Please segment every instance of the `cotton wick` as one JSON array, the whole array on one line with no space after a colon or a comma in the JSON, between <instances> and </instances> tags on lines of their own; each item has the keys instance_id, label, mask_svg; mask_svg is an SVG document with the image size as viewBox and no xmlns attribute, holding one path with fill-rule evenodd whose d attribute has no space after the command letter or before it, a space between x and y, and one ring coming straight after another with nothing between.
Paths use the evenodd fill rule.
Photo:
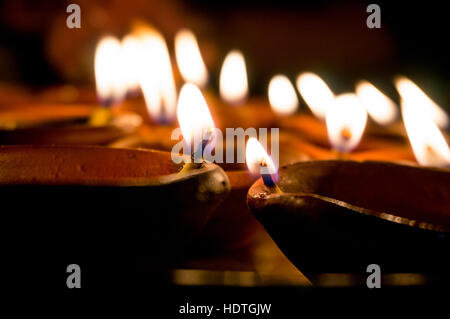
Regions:
<instances>
[{"instance_id":1,"label":"cotton wick","mask_svg":"<svg viewBox=\"0 0 450 319\"><path fill-rule=\"evenodd\" d=\"M351 139L352 135L351 130L347 128L343 128L341 131L341 136L343 140L347 141Z\"/></svg>"},{"instance_id":2,"label":"cotton wick","mask_svg":"<svg viewBox=\"0 0 450 319\"><path fill-rule=\"evenodd\" d=\"M272 192L277 193L281 193L281 191L277 185L274 181L271 174L265 174L261 173L262 178L265 186L269 188ZM268 166L267 161L265 158L261 158L260 162L259 160L260 166L261 168L266 167Z\"/></svg>"}]
</instances>

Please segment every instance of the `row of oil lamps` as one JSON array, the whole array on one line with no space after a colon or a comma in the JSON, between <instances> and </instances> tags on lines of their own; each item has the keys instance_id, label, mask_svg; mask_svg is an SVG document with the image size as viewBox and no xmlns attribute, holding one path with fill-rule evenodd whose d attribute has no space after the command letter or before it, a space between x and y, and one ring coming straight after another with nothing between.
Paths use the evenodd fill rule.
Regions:
<instances>
[{"instance_id":1,"label":"row of oil lamps","mask_svg":"<svg viewBox=\"0 0 450 319\"><path fill-rule=\"evenodd\" d=\"M295 114L299 104L294 87L287 77L280 75L273 76L268 87L269 107L263 99L247 99L248 91L245 62L241 53L233 51L225 58L220 75L220 101L209 91L201 92L208 82L208 75L193 32L182 30L175 37L175 52L178 69L185 82L178 97L169 51L162 35L152 28L139 23L121 42L112 36L100 40L95 55L95 71L97 94L101 107L93 103L59 105L39 104L30 109L25 103L4 109L0 118L4 128L0 133L0 143L16 146L1 146L0 161L2 168L0 182L9 196L20 198L29 190L30 196L43 186L69 185L74 187L60 192L58 201L70 200L72 192L82 193L89 186L89 192L99 193L110 213L107 229L96 229L117 245L109 253L115 254L125 247L109 229L120 229L123 222L132 235L125 240L129 246L152 241L162 248L161 259L170 248L172 257L177 256L194 240L209 249L234 249L250 242L255 221L248 212L246 198L250 208L288 258L311 279L322 272L342 272L358 274L370 263L381 263L387 272L414 272L443 276L449 265L445 252L449 247L450 205L450 151L441 129L449 125L446 113L409 79L401 77L394 80L401 99L401 112L404 126L395 122L398 112L395 103L369 82L359 82L355 92L336 96L318 75L304 72L297 77L296 87L314 115ZM279 168L255 138L247 139L246 160L251 177L241 163L182 165L174 163L171 151L175 143L171 138L175 116L178 120L185 143L191 145L195 135L218 128L280 128L278 137L281 164L289 164ZM86 204L87 213L82 215L82 225L88 225L97 219L99 206ZM123 214L125 207L145 207L145 201L159 209L142 213L143 208ZM44 191L40 202L56 201ZM48 205L47 210L56 214L59 207ZM56 231L47 225L41 225L52 235ZM146 103L135 97L140 89ZM98 234L85 235L93 241L98 240ZM188 163L191 157L175 154ZM120 194L116 189L133 189ZM423 167L412 164L414 157ZM103 148L79 144L110 146ZM263 177L254 183L254 175ZM47 126L48 122L64 124ZM123 200L109 200L123 196Z\"/></svg>"}]
</instances>

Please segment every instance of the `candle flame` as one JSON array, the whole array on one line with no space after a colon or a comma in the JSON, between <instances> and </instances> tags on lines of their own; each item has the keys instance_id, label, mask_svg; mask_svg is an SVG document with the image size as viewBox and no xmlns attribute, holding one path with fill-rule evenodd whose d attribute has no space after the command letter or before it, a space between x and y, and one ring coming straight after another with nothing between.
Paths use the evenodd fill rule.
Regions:
<instances>
[{"instance_id":1,"label":"candle flame","mask_svg":"<svg viewBox=\"0 0 450 319\"><path fill-rule=\"evenodd\" d=\"M415 156L419 164L427 166L431 166L446 167L450 166L450 149L443 135L436 124L429 117L423 116L422 106L419 101L414 102L410 100L402 100L401 106L403 121Z\"/></svg>"},{"instance_id":2,"label":"candle flame","mask_svg":"<svg viewBox=\"0 0 450 319\"><path fill-rule=\"evenodd\" d=\"M346 94L338 95L332 104L328 109L326 116L326 122L329 139L333 148L341 152L348 152L354 149L359 144L367 122L367 112L359 99L355 94L349 93Z\"/></svg>"},{"instance_id":3,"label":"candle flame","mask_svg":"<svg viewBox=\"0 0 450 319\"><path fill-rule=\"evenodd\" d=\"M195 35L190 30L184 29L178 32L175 37L175 50L178 67L182 76L185 81L193 83L200 87L204 87L207 83L208 79L208 72L201 55Z\"/></svg>"},{"instance_id":4,"label":"candle flame","mask_svg":"<svg viewBox=\"0 0 450 319\"><path fill-rule=\"evenodd\" d=\"M220 75L220 93L222 98L227 102L231 104L239 104L244 102L248 94L248 84L246 67L243 55L240 51L234 50L228 53L223 63Z\"/></svg>"},{"instance_id":5,"label":"candle flame","mask_svg":"<svg viewBox=\"0 0 450 319\"><path fill-rule=\"evenodd\" d=\"M256 138L250 137L247 142L246 147L246 163L249 171L252 175L265 174L270 174L274 180L274 182L277 182L277 168L273 161L261 144Z\"/></svg>"},{"instance_id":6,"label":"candle flame","mask_svg":"<svg viewBox=\"0 0 450 319\"><path fill-rule=\"evenodd\" d=\"M290 81L286 76L282 75L276 75L269 81L268 91L268 95L270 104L272 108L277 114L282 115L289 115L295 113L298 107L298 99L294 87Z\"/></svg>"},{"instance_id":7,"label":"candle flame","mask_svg":"<svg viewBox=\"0 0 450 319\"><path fill-rule=\"evenodd\" d=\"M392 123L395 119L397 117L398 111L394 102L371 83L367 81L360 81L356 86L356 93L369 114L374 121L381 125L386 125Z\"/></svg>"},{"instance_id":8,"label":"candle flame","mask_svg":"<svg viewBox=\"0 0 450 319\"><path fill-rule=\"evenodd\" d=\"M150 116L157 121L170 121L174 119L176 112L176 104L177 96L169 52L163 36L157 31L150 27L141 25L132 32L138 37L140 43L139 68L139 81Z\"/></svg>"},{"instance_id":9,"label":"candle flame","mask_svg":"<svg viewBox=\"0 0 450 319\"><path fill-rule=\"evenodd\" d=\"M101 103L105 105L110 105L121 101L125 96L127 88L127 84L124 80L124 70L123 66L124 62L122 48L120 41L116 37L108 36L101 39L96 48L94 66L97 95Z\"/></svg>"},{"instance_id":10,"label":"candle flame","mask_svg":"<svg viewBox=\"0 0 450 319\"><path fill-rule=\"evenodd\" d=\"M449 122L449 119L447 114L411 80L402 76L395 79L395 85L403 101L408 104L417 104L421 108L422 115L430 117L440 128L444 128L448 126Z\"/></svg>"},{"instance_id":11,"label":"candle flame","mask_svg":"<svg viewBox=\"0 0 450 319\"><path fill-rule=\"evenodd\" d=\"M140 41L135 35L129 34L124 37L121 42L123 55L124 59L125 69L125 75L124 79L127 87L127 91L131 93L137 92L139 89L139 78L138 76L140 68L139 58L140 52Z\"/></svg>"},{"instance_id":12,"label":"candle flame","mask_svg":"<svg viewBox=\"0 0 450 319\"><path fill-rule=\"evenodd\" d=\"M198 148L202 146L202 142L206 139L209 140L215 131L215 126L206 102L199 88L193 84L188 83L183 85L179 95L177 110L177 116L181 131L184 139L188 145L193 145L194 147L193 152L197 151Z\"/></svg>"},{"instance_id":13,"label":"candle flame","mask_svg":"<svg viewBox=\"0 0 450 319\"><path fill-rule=\"evenodd\" d=\"M307 72L299 75L296 82L297 88L300 93L305 101L308 105L314 115L320 119L324 119L326 115L328 107L333 103L334 98L334 94L325 82L317 75L313 73Z\"/></svg>"}]
</instances>

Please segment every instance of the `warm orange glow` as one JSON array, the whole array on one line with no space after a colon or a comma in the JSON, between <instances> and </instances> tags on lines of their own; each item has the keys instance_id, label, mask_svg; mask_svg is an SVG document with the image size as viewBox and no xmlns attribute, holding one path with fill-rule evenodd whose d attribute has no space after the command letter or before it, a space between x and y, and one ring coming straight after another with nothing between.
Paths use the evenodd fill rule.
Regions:
<instances>
[{"instance_id":1,"label":"warm orange glow","mask_svg":"<svg viewBox=\"0 0 450 319\"><path fill-rule=\"evenodd\" d=\"M208 79L208 72L202 58L195 35L190 30L184 29L178 32L175 37L175 50L178 67L182 76L185 81L193 83L200 87L204 87L207 83Z\"/></svg>"},{"instance_id":2,"label":"warm orange glow","mask_svg":"<svg viewBox=\"0 0 450 319\"><path fill-rule=\"evenodd\" d=\"M215 130L215 126L206 102L199 88L193 84L187 83L181 89L178 101L177 112L177 117L183 137L188 145L194 145L194 153L199 145L200 146L207 133L212 134Z\"/></svg>"},{"instance_id":3,"label":"warm orange glow","mask_svg":"<svg viewBox=\"0 0 450 319\"><path fill-rule=\"evenodd\" d=\"M409 79L402 76L395 79L395 85L403 101L408 104L413 104L417 105L418 109L422 114L423 116L427 116L431 118L440 128L444 128L448 126L449 121L448 115L429 97L413 82Z\"/></svg>"},{"instance_id":4,"label":"warm orange glow","mask_svg":"<svg viewBox=\"0 0 450 319\"><path fill-rule=\"evenodd\" d=\"M94 64L97 95L101 103L108 105L119 101L123 99L126 93L127 85L124 79L124 71L123 67L124 65L122 49L120 41L116 38L111 36L108 36L101 39L96 48Z\"/></svg>"},{"instance_id":5,"label":"warm orange glow","mask_svg":"<svg viewBox=\"0 0 450 319\"><path fill-rule=\"evenodd\" d=\"M268 95L270 104L275 113L279 115L289 115L295 113L298 107L298 99L294 87L290 81L286 76L282 75L276 75L269 81L268 91Z\"/></svg>"},{"instance_id":6,"label":"warm orange glow","mask_svg":"<svg viewBox=\"0 0 450 319\"><path fill-rule=\"evenodd\" d=\"M244 102L248 94L248 84L246 67L243 55L240 51L234 50L229 52L223 63L220 75L220 95L225 101L231 104L238 104Z\"/></svg>"},{"instance_id":7,"label":"warm orange glow","mask_svg":"<svg viewBox=\"0 0 450 319\"><path fill-rule=\"evenodd\" d=\"M356 93L365 107L367 111L371 117L374 121L381 125L385 125L389 124L393 122L397 116L398 112L397 108L394 102L371 83L366 81L360 81L356 86Z\"/></svg>"},{"instance_id":8,"label":"warm orange glow","mask_svg":"<svg viewBox=\"0 0 450 319\"><path fill-rule=\"evenodd\" d=\"M423 111L420 104L410 101L402 101L402 106L401 104L403 121L415 156L419 164L427 166L450 167L450 149L443 135L436 124L428 117L423 117Z\"/></svg>"},{"instance_id":9,"label":"warm orange glow","mask_svg":"<svg viewBox=\"0 0 450 319\"><path fill-rule=\"evenodd\" d=\"M328 107L333 103L334 94L325 82L317 75L313 73L307 72L299 75L296 82L297 88L304 99L315 116L321 119L324 119L326 115Z\"/></svg>"},{"instance_id":10,"label":"warm orange glow","mask_svg":"<svg viewBox=\"0 0 450 319\"><path fill-rule=\"evenodd\" d=\"M127 92L135 92L139 90L139 78L138 78L140 67L139 60L140 52L140 43L138 38L130 34L125 36L122 40L122 49L124 60L124 80L127 86Z\"/></svg>"},{"instance_id":11,"label":"warm orange glow","mask_svg":"<svg viewBox=\"0 0 450 319\"><path fill-rule=\"evenodd\" d=\"M256 138L250 137L246 145L246 162L249 172L253 175L264 174L277 175L277 168L273 161L261 144Z\"/></svg>"},{"instance_id":12,"label":"warm orange glow","mask_svg":"<svg viewBox=\"0 0 450 319\"><path fill-rule=\"evenodd\" d=\"M328 109L326 116L326 121L329 140L333 148L340 152L348 152L354 149L359 144L367 122L367 112L359 99L355 94L348 93L337 96L332 104Z\"/></svg>"},{"instance_id":13,"label":"warm orange glow","mask_svg":"<svg viewBox=\"0 0 450 319\"><path fill-rule=\"evenodd\" d=\"M158 121L170 121L174 119L176 112L176 101L177 97L175 83L173 75L169 52L165 41L163 37L159 32L152 28L144 26L141 26L134 30L133 34L139 39L140 44L139 67L140 65L138 79L143 92L147 108L151 117Z\"/></svg>"}]
</instances>

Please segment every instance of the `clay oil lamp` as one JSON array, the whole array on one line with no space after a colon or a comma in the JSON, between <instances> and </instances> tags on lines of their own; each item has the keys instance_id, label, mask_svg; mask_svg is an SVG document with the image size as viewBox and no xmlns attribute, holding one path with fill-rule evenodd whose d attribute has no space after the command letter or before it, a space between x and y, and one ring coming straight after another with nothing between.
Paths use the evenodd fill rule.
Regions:
<instances>
[{"instance_id":1,"label":"clay oil lamp","mask_svg":"<svg viewBox=\"0 0 450 319\"><path fill-rule=\"evenodd\" d=\"M16 251L20 252L19 263L37 258L52 270L59 265L65 270L68 265L75 262L80 264L86 274L92 275L90 282L96 282L108 274L119 280L131 278L137 260L149 260L150 269L168 266L183 256L185 250L202 230L216 207L229 192L229 181L222 169L215 165L204 163L198 168L180 173L182 165L173 163L174 154L158 151L106 148L97 146L0 146L1 175L0 179L1 192L11 200L4 205L11 213L4 216L3 221L8 224L8 232L14 238Z\"/></svg>"},{"instance_id":2,"label":"clay oil lamp","mask_svg":"<svg viewBox=\"0 0 450 319\"><path fill-rule=\"evenodd\" d=\"M246 245L250 242L257 226L256 220L248 211L245 200L246 193L253 182L245 170L241 169L241 164L217 164L223 167L230 182L231 189L227 199L218 206L200 235L196 246L199 253L233 250ZM178 100L177 115L184 141L190 150L191 162L185 164L183 171L195 169L202 160L200 154L209 154L210 144L214 144L216 151L224 148L223 142L219 137L206 103L200 91L195 85L188 83L182 87Z\"/></svg>"},{"instance_id":3,"label":"clay oil lamp","mask_svg":"<svg viewBox=\"0 0 450 319\"><path fill-rule=\"evenodd\" d=\"M277 179L274 171L267 172L250 188L247 198L249 207L287 257L314 283L321 284L323 275L334 274L352 279L351 284L365 285L368 265L375 263L381 267L382 278L389 278L392 274L405 273L412 280L418 277L422 278L422 283L440 283L449 281L448 270L450 263L447 252L450 247L450 216L448 210L450 203L450 195L447 190L450 182L450 171L446 169L405 165L387 162L332 160L302 162L281 167ZM247 156L247 163L260 168L268 156L260 149L260 153Z\"/></svg>"}]
</instances>

